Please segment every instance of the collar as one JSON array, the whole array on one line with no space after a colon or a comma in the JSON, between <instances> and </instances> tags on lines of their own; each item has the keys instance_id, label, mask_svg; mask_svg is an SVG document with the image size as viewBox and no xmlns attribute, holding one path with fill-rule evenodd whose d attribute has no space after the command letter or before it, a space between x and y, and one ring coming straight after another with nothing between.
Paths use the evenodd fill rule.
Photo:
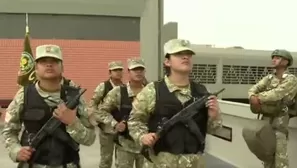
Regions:
<instances>
[{"instance_id":1,"label":"collar","mask_svg":"<svg viewBox=\"0 0 297 168\"><path fill-rule=\"evenodd\" d=\"M35 87L37 91L40 95L42 97L46 98L46 99L54 101L53 98L54 97L60 97L60 91L54 92L47 92L41 89L39 85L39 84L38 80L35 84ZM63 78L60 83L61 83L61 86L64 82Z\"/></svg>"},{"instance_id":2,"label":"collar","mask_svg":"<svg viewBox=\"0 0 297 168\"><path fill-rule=\"evenodd\" d=\"M287 77L290 73L287 69L285 72L284 70L282 77L283 79ZM269 76L270 80L272 77L276 77L275 72L277 71L274 70L272 74L272 75Z\"/></svg>"},{"instance_id":3,"label":"collar","mask_svg":"<svg viewBox=\"0 0 297 168\"><path fill-rule=\"evenodd\" d=\"M115 85L111 79L109 79L110 84L111 82L112 87L114 87L123 85L123 83L122 83L119 85Z\"/></svg>"},{"instance_id":4,"label":"collar","mask_svg":"<svg viewBox=\"0 0 297 168\"><path fill-rule=\"evenodd\" d=\"M110 82L113 88L114 87L116 86L111 79L109 79Z\"/></svg>"},{"instance_id":5,"label":"collar","mask_svg":"<svg viewBox=\"0 0 297 168\"><path fill-rule=\"evenodd\" d=\"M164 79L165 82L168 88L169 92L172 92L179 91L183 94L191 95L189 94L191 94L191 90L190 83L188 86L184 87L181 87L183 88L177 86L172 83L168 77L169 76L165 76Z\"/></svg>"},{"instance_id":6,"label":"collar","mask_svg":"<svg viewBox=\"0 0 297 168\"><path fill-rule=\"evenodd\" d=\"M136 95L133 91L129 82L126 84L128 95L130 97L135 97ZM144 87L144 85L141 86Z\"/></svg>"}]
</instances>

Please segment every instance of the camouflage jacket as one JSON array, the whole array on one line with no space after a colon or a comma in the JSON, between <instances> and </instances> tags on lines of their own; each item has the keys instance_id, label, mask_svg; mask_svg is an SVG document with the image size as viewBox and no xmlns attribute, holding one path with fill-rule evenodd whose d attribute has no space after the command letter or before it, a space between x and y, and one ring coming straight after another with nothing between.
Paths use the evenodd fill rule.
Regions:
<instances>
[{"instance_id":1,"label":"camouflage jacket","mask_svg":"<svg viewBox=\"0 0 297 168\"><path fill-rule=\"evenodd\" d=\"M90 116L92 112L93 113L99 109L100 108L98 108L101 102L103 101L105 89L105 85L103 81L102 83L101 83L95 88L93 96L90 101L89 105L90 111L89 109L89 114ZM110 133L110 129L109 127L105 125L101 125L101 127L100 127L104 132L109 133ZM115 86L115 84L110 80L111 83L114 88Z\"/></svg>"},{"instance_id":2,"label":"camouflage jacket","mask_svg":"<svg viewBox=\"0 0 297 168\"><path fill-rule=\"evenodd\" d=\"M253 95L258 97L262 105L274 105L279 104L280 101L286 105L291 104L297 92L297 79L295 75L288 73L290 72L285 72L282 77L282 79L277 78L274 74L270 74L266 76L251 88L248 92L249 99ZM272 124L274 127L282 131L288 129L289 116L287 111L283 111L281 114L281 112L273 119ZM269 117L265 117L262 119L266 120L269 120Z\"/></svg>"},{"instance_id":3,"label":"camouflage jacket","mask_svg":"<svg viewBox=\"0 0 297 168\"><path fill-rule=\"evenodd\" d=\"M115 134L115 130L113 129L117 123L118 123L113 117L110 112L117 107L120 111L121 97L120 86L116 86L109 92L108 93L101 104L100 103L99 109L98 111L94 113L96 120L97 121L102 123L109 127L111 129L110 132ZM132 141L129 140L124 138L125 137L119 136L119 140L122 146L122 149L133 153L139 153L140 151L140 146ZM127 86L128 96L131 97L135 97L136 95L132 90L129 84L129 83L125 86Z\"/></svg>"},{"instance_id":4,"label":"camouflage jacket","mask_svg":"<svg viewBox=\"0 0 297 168\"><path fill-rule=\"evenodd\" d=\"M135 140L139 143L141 144L140 140L143 135L147 133L148 133L148 129L147 124L150 116L154 111L156 100L156 93L153 81L152 83L150 83L138 94L133 103L133 109L132 109L128 123L130 134L133 138ZM184 103L192 98L191 93L190 84L188 87L184 88L180 88L171 83L167 76L165 76L165 82L170 92L174 92L178 99L183 103ZM217 120L211 120L211 118L208 122L208 132L212 132L216 130L218 128L222 126L222 119L220 113L219 116L215 119Z\"/></svg>"},{"instance_id":5,"label":"camouflage jacket","mask_svg":"<svg viewBox=\"0 0 297 168\"><path fill-rule=\"evenodd\" d=\"M105 85L103 81L102 83L101 83L95 88L93 98L92 96L91 100L89 104L89 107L94 111L98 110L98 105L102 102L105 88ZM111 80L110 81L113 87L115 87L115 86Z\"/></svg>"},{"instance_id":6,"label":"camouflage jacket","mask_svg":"<svg viewBox=\"0 0 297 168\"><path fill-rule=\"evenodd\" d=\"M21 147L20 142L18 136L22 128L22 124L20 120L20 113L22 112L24 100L24 89L22 86L18 91L13 100L8 107L6 111L5 121L4 126L2 133L5 141L5 145L9 152L9 156L10 156L12 160L16 162L17 153L18 153ZM66 126L66 130L75 141L83 145L89 146L93 144L95 140L96 136L94 128L89 122L88 117L88 113L85 101L81 97L80 102L78 109L78 113L80 114L80 118L77 118L75 122L71 125ZM40 88L37 82L35 85L38 92L41 96L45 98L45 102L50 106L55 106L58 104L52 102L60 102L60 92L53 93L49 93L44 91L40 89ZM73 82L69 82L71 86L77 86Z\"/></svg>"},{"instance_id":7,"label":"camouflage jacket","mask_svg":"<svg viewBox=\"0 0 297 168\"><path fill-rule=\"evenodd\" d=\"M285 102L289 102L293 100L297 92L297 79L295 75L288 73L290 72L285 72L282 77L282 79L277 78L274 74L270 74L266 76L262 79L249 90L248 93L249 98L254 95L259 97L261 103L274 103L274 102L283 100Z\"/></svg>"}]
</instances>

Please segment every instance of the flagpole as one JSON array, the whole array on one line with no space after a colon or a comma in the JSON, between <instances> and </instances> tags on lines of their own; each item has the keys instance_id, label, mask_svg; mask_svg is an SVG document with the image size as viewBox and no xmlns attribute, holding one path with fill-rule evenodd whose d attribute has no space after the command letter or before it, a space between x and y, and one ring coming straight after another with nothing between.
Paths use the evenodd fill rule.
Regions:
<instances>
[{"instance_id":1,"label":"flagpole","mask_svg":"<svg viewBox=\"0 0 297 168\"><path fill-rule=\"evenodd\" d=\"M28 19L29 21L28 14L29 13L26 13L26 33L29 33L29 24Z\"/></svg>"}]
</instances>

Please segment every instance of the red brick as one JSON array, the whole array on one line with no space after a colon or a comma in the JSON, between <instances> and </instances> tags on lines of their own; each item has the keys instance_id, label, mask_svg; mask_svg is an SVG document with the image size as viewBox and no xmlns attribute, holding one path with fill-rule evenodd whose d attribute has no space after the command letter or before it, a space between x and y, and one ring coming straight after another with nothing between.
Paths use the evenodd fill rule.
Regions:
<instances>
[{"instance_id":1,"label":"red brick","mask_svg":"<svg viewBox=\"0 0 297 168\"><path fill-rule=\"evenodd\" d=\"M119 60L126 63L127 58L134 57L138 57L140 52L140 47L139 42L113 41L102 41L80 40L38 40L32 39L31 44L33 52L34 52L36 46L43 44L55 44L61 46L63 50L65 71L64 75L68 78L73 80L84 88L88 89L84 96L89 101L95 87L101 82L108 78L107 63L114 60ZM16 78L19 67L20 56L23 48L23 39L12 40L10 39L0 39L0 62L2 63L0 85L1 90L0 99L12 99L17 90Z\"/></svg>"},{"instance_id":2,"label":"red brick","mask_svg":"<svg viewBox=\"0 0 297 168\"><path fill-rule=\"evenodd\" d=\"M7 109L1 109L0 114L0 122L3 122L5 118L6 111L5 110Z\"/></svg>"}]
</instances>

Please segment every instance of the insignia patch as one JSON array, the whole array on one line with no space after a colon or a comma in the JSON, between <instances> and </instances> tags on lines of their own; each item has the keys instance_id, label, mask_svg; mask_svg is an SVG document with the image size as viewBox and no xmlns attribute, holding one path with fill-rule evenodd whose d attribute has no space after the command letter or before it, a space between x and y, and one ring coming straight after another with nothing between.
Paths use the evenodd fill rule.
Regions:
<instances>
[{"instance_id":1,"label":"insignia patch","mask_svg":"<svg viewBox=\"0 0 297 168\"><path fill-rule=\"evenodd\" d=\"M36 76L35 71L32 71L28 78L28 80L33 82L34 81L36 80Z\"/></svg>"},{"instance_id":2,"label":"insignia patch","mask_svg":"<svg viewBox=\"0 0 297 168\"><path fill-rule=\"evenodd\" d=\"M279 50L274 50L272 54L273 55L278 55L279 54Z\"/></svg>"},{"instance_id":3,"label":"insignia patch","mask_svg":"<svg viewBox=\"0 0 297 168\"><path fill-rule=\"evenodd\" d=\"M46 52L51 52L51 47L49 46L46 47Z\"/></svg>"},{"instance_id":4,"label":"insignia patch","mask_svg":"<svg viewBox=\"0 0 297 168\"><path fill-rule=\"evenodd\" d=\"M22 52L20 63L20 68L22 72L29 72L34 66L34 61L32 56L30 56L32 55L26 52Z\"/></svg>"},{"instance_id":5,"label":"insignia patch","mask_svg":"<svg viewBox=\"0 0 297 168\"><path fill-rule=\"evenodd\" d=\"M186 47L187 46L189 45L189 41L187 40L181 40L181 45Z\"/></svg>"}]
</instances>

